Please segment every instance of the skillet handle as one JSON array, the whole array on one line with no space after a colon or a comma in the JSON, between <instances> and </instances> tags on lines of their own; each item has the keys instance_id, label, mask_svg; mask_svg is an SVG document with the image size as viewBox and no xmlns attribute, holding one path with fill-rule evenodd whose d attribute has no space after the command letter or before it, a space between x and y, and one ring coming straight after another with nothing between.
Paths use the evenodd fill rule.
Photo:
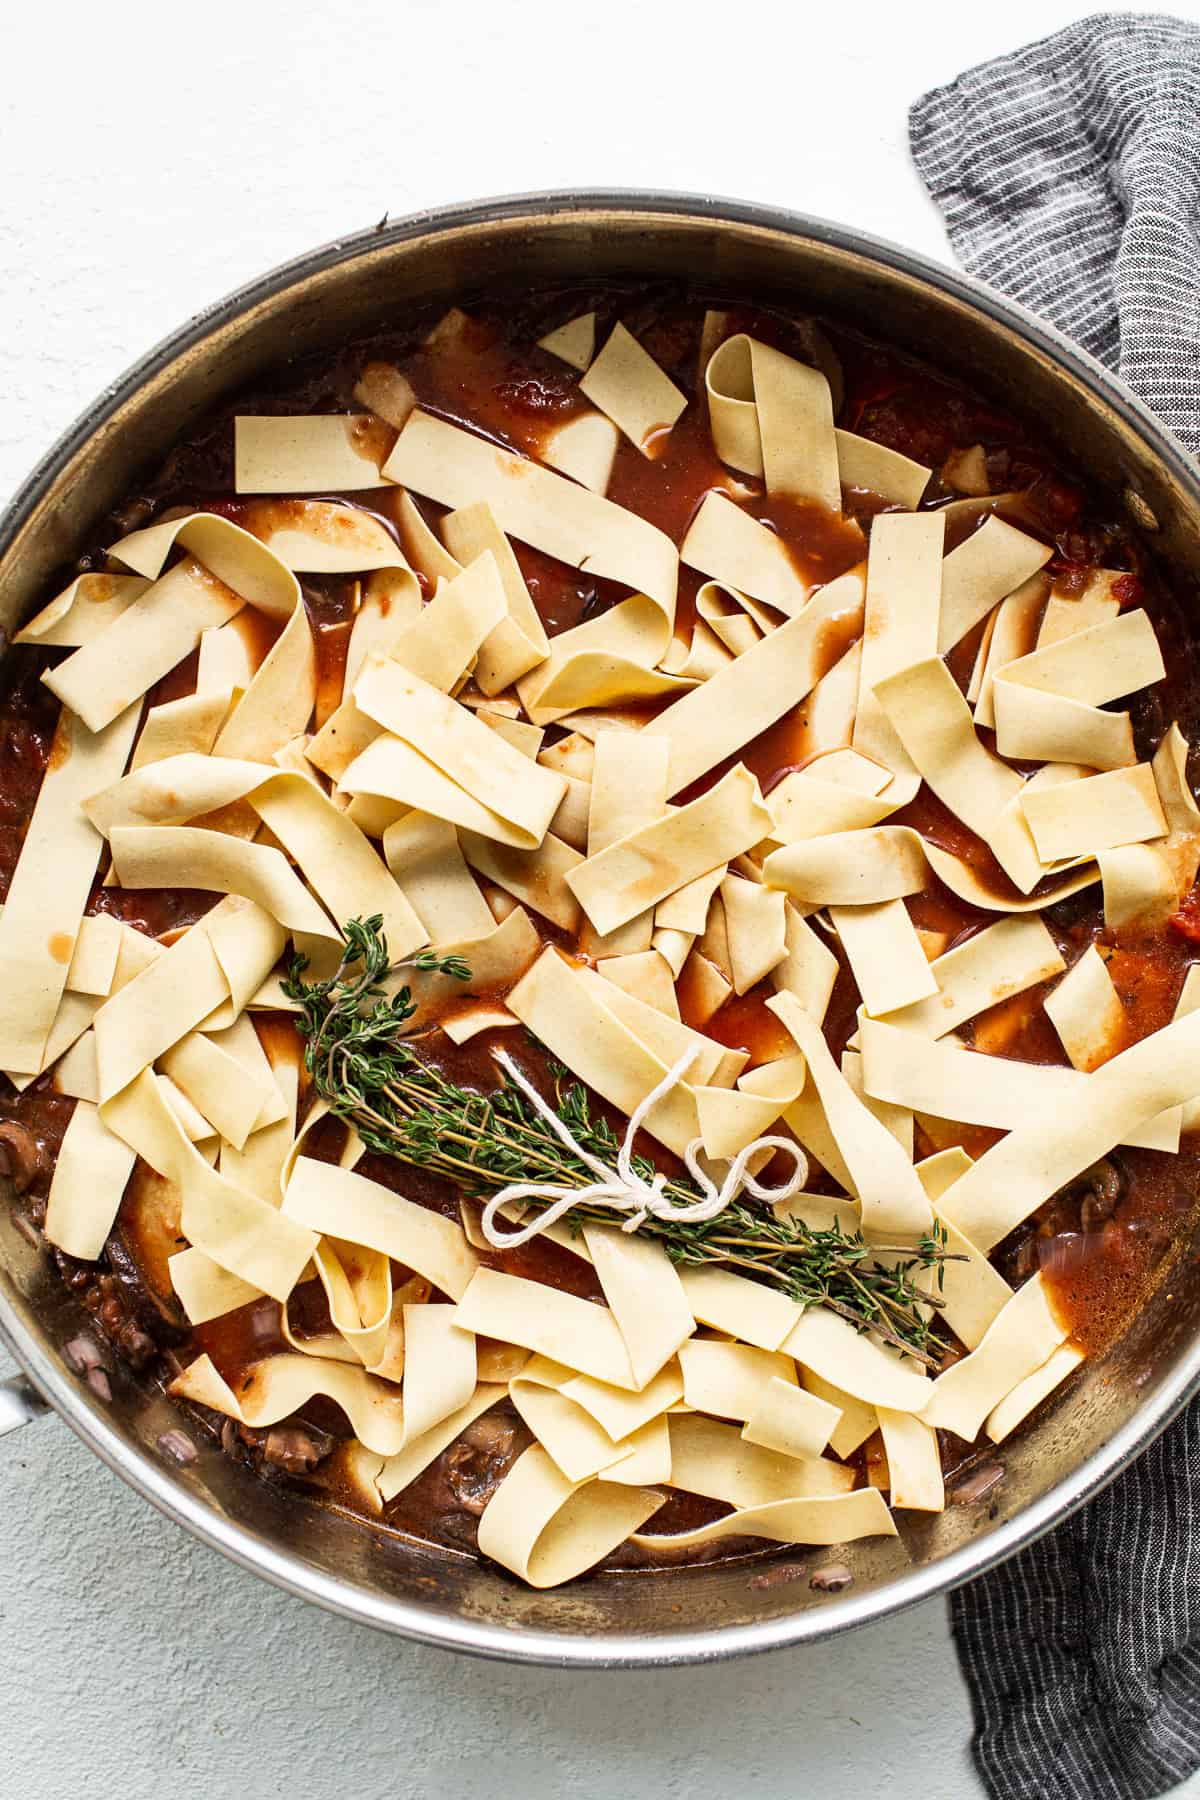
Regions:
<instances>
[{"instance_id":1,"label":"skillet handle","mask_svg":"<svg viewBox=\"0 0 1200 1800\"><path fill-rule=\"evenodd\" d=\"M34 1420L50 1410L47 1404L27 1380L22 1376L16 1375L0 1382L0 1437Z\"/></svg>"}]
</instances>

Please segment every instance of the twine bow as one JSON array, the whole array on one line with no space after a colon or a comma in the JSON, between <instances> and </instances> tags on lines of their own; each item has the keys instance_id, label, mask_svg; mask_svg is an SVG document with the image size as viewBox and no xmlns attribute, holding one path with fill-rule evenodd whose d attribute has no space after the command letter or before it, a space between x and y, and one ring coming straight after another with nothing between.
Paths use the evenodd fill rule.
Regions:
<instances>
[{"instance_id":1,"label":"twine bow","mask_svg":"<svg viewBox=\"0 0 1200 1800\"><path fill-rule=\"evenodd\" d=\"M581 1188L550 1182L519 1182L494 1193L484 1209L481 1222L484 1235L496 1248L518 1248L549 1228L578 1205L604 1206L628 1215L621 1227L624 1232L635 1232L648 1216L678 1223L701 1223L715 1218L744 1191L764 1202L783 1202L802 1189L808 1173L807 1157L793 1139L770 1135L758 1138L732 1158L719 1188L698 1160L703 1140L695 1138L684 1151L683 1162L703 1197L695 1202L676 1204L665 1191L669 1179L662 1171L645 1180L633 1167L634 1146L639 1131L651 1110L681 1083L699 1051L695 1046L682 1056L632 1113L613 1168L583 1148L558 1113L542 1097L503 1050L495 1058L563 1144L597 1179ZM759 1183L748 1167L763 1149L785 1151L793 1157L793 1174L776 1188ZM535 1217L511 1233L497 1229L497 1214L506 1205L527 1200L550 1202Z\"/></svg>"}]
</instances>

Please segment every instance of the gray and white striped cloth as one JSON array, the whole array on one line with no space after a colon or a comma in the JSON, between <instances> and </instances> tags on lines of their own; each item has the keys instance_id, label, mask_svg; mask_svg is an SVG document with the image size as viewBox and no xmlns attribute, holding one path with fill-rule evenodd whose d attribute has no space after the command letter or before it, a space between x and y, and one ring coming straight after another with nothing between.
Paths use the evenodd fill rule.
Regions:
<instances>
[{"instance_id":1,"label":"gray and white striped cloth","mask_svg":"<svg viewBox=\"0 0 1200 1800\"><path fill-rule=\"evenodd\" d=\"M916 102L909 117L913 155L965 266L1048 318L1121 375L1194 452L1200 450L1200 29L1170 16L1106 14L1090 17L1034 45L976 68ZM992 1800L1151 1800L1200 1768L1200 1402L1196 1402L1129 1471L1065 1526L952 1597L956 1644L975 1710L974 1760Z\"/></svg>"}]
</instances>

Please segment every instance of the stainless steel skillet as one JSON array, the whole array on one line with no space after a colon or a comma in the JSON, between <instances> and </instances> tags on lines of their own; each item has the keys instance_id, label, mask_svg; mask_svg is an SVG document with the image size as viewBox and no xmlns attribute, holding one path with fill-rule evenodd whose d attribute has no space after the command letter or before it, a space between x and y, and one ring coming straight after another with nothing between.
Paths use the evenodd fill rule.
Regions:
<instances>
[{"instance_id":1,"label":"stainless steel skillet","mask_svg":"<svg viewBox=\"0 0 1200 1800\"><path fill-rule=\"evenodd\" d=\"M422 214L343 239L275 271L194 318L109 388L36 467L0 520L0 625L11 631L101 514L210 405L279 360L371 331L412 305L461 300L497 284L669 278L697 290L736 293L842 317L969 380L1024 416L1145 532L1152 550L1190 577L1200 577L1200 479L1188 455L1116 380L1050 329L980 284L850 229L785 212L693 195L587 192L535 195ZM817 1639L884 1615L971 1578L1060 1520L1139 1453L1200 1385L1200 1263L1185 1253L1125 1339L1002 1450L1007 1475L989 1503L906 1524L902 1538L852 1546L853 1587L839 1595L812 1592L805 1581L760 1585L761 1563L591 1579L548 1593L525 1591L493 1567L390 1537L266 1486L212 1450L181 1470L156 1445L177 1415L160 1395L120 1375L106 1404L62 1360L84 1315L0 1204L0 1333L27 1376L0 1388L0 1434L49 1405L117 1473L163 1512L244 1567L303 1597L372 1626L470 1653L568 1666L626 1666L703 1661Z\"/></svg>"}]
</instances>

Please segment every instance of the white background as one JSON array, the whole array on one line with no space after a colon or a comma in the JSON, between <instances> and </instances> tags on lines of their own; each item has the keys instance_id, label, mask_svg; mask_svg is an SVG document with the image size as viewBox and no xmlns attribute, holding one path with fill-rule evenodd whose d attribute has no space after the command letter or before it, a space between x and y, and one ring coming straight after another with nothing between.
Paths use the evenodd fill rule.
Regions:
<instances>
[{"instance_id":1,"label":"white background","mask_svg":"<svg viewBox=\"0 0 1200 1800\"><path fill-rule=\"evenodd\" d=\"M944 234L907 158L906 109L911 99L975 62L1052 31L1086 9L1046 0L979 6L780 5L777 11L643 0L570 7L557 0L357 0L355 5L210 0L204 5L42 3L9 15L0 74L0 494L6 493L103 384L195 309L274 264L379 217L490 194L582 185L680 188L787 205L848 222L948 260ZM967 1758L969 1714L940 1602L823 1647L707 1669L580 1677L473 1662L383 1639L285 1599L192 1543L118 1483L53 1420L0 1445L0 1796L149 1800L167 1791L202 1800L494 1796L716 1800L888 1795L890 1800L955 1800L980 1793ZM1174 0L1174 11L1200 19L1200 0Z\"/></svg>"}]
</instances>

